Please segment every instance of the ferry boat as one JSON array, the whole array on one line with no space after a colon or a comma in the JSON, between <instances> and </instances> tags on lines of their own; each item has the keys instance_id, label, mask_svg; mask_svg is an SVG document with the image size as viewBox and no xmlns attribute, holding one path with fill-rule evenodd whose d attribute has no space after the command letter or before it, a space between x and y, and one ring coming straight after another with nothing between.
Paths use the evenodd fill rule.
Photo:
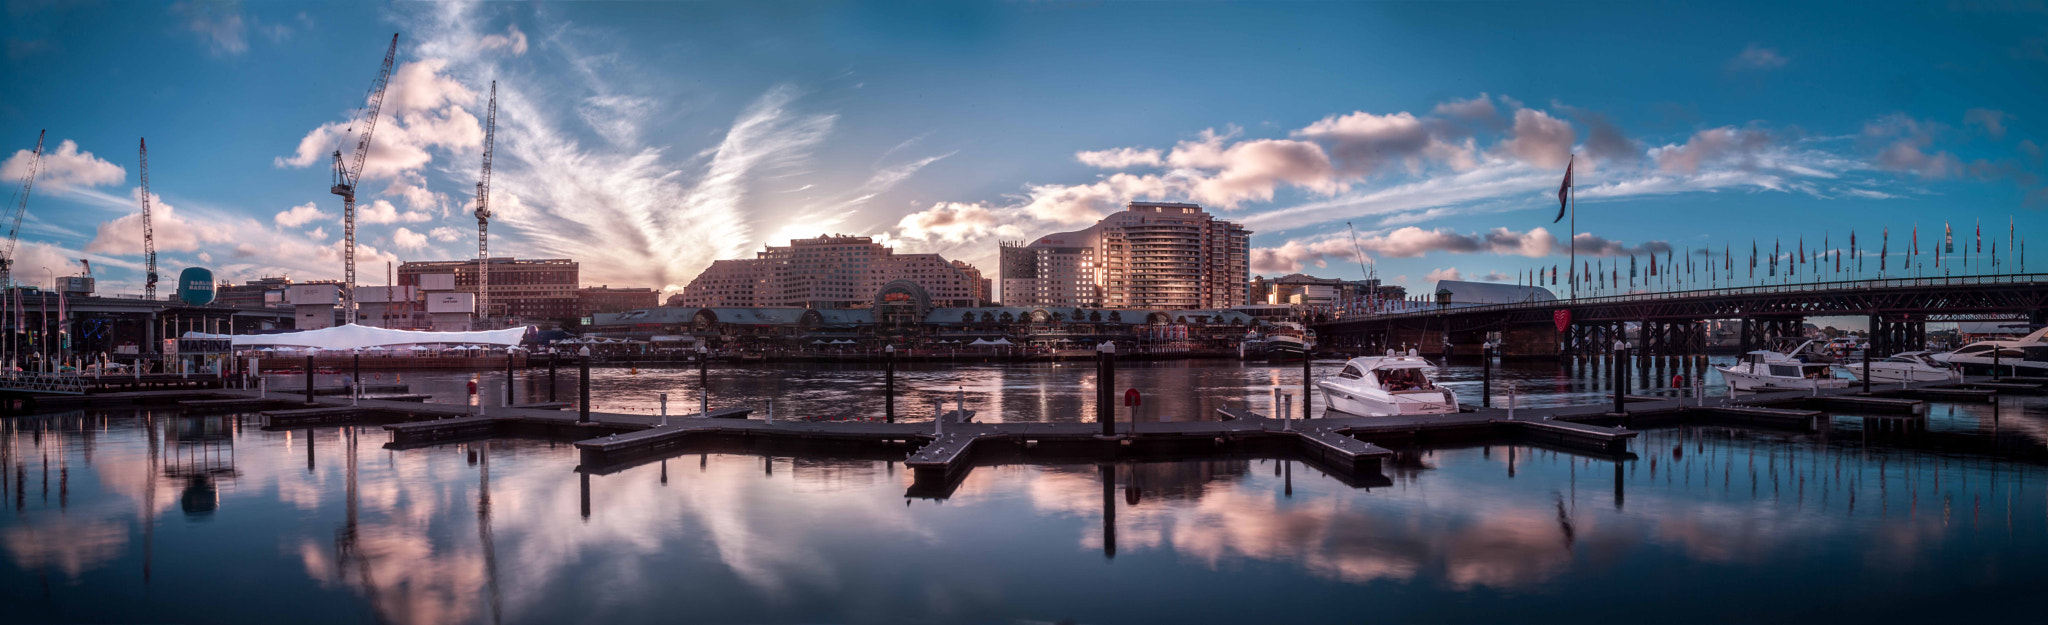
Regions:
<instances>
[{"instance_id":1,"label":"ferry boat","mask_svg":"<svg viewBox=\"0 0 2048 625\"><path fill-rule=\"evenodd\" d=\"M1315 336L1313 331L1298 323L1284 321L1273 324L1273 328L1267 331L1265 338L1266 346L1270 353L1276 357L1293 358L1312 352L1315 347Z\"/></svg>"},{"instance_id":2,"label":"ferry boat","mask_svg":"<svg viewBox=\"0 0 2048 625\"><path fill-rule=\"evenodd\" d=\"M1999 373L2006 375L2035 376L2048 375L2048 328L2043 328L2016 340L1991 340L1975 342L1949 353L1933 355L1934 359L1954 366L1966 372L1990 372L1995 363Z\"/></svg>"},{"instance_id":3,"label":"ferry boat","mask_svg":"<svg viewBox=\"0 0 2048 625\"><path fill-rule=\"evenodd\" d=\"M1935 359L1933 352L1916 351L1897 354L1885 359L1868 363L1871 382L1885 383L1950 381L1958 377L1958 371L1949 364ZM1862 379L1864 368L1861 363L1837 365L1858 381Z\"/></svg>"},{"instance_id":4,"label":"ferry boat","mask_svg":"<svg viewBox=\"0 0 2048 625\"><path fill-rule=\"evenodd\" d=\"M1833 364L1807 362L1780 352L1765 350L1757 350L1745 354L1740 362L1728 367L1716 367L1732 390L1742 391L1785 390L1791 389L1810 390L1815 389L1846 388L1851 381L1833 376ZM1804 352L1811 342L1794 349L1792 353Z\"/></svg>"},{"instance_id":5,"label":"ferry boat","mask_svg":"<svg viewBox=\"0 0 2048 625\"><path fill-rule=\"evenodd\" d=\"M1452 414L1460 411L1455 392L1434 384L1425 371L1436 368L1433 363L1412 353L1405 356L1391 354L1381 357L1365 357L1350 359L1336 376L1317 381L1331 410L1362 416L1378 416Z\"/></svg>"}]
</instances>

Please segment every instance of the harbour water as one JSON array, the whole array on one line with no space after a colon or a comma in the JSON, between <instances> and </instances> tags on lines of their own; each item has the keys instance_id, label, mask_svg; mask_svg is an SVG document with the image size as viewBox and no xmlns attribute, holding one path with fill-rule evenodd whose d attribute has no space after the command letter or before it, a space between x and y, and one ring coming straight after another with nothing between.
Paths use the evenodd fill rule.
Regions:
<instances>
[{"instance_id":1,"label":"harbour water","mask_svg":"<svg viewBox=\"0 0 2048 625\"><path fill-rule=\"evenodd\" d=\"M581 475L572 446L543 440L485 440L397 451L377 426L263 432L247 415L190 417L162 410L91 411L0 419L0 621L529 623L568 622L1513 622L2025 620L2048 568L2048 397L2010 394L1993 403L1932 403L1924 430L1868 431L1848 417L1817 433L1700 425L1646 430L1621 460L1519 445L1399 448L1383 486L1358 490L1296 462L1251 459L976 468L946 501L905 497L912 478L899 463L729 454L682 455L604 476ZM925 368L902 374L913 393L967 390L969 407L997 420L1089 419L1089 367ZM1164 362L1120 370L1119 384L1140 387L1161 418L1209 418L1214 402L1262 401L1273 383L1299 389L1299 367ZM879 410L874 368L810 367L763 372L713 369L713 398L778 395L794 417ZM696 370L600 370L594 383L602 410L654 410L654 393L693 394ZM1528 382L1529 402L1592 402L1603 382L1511 365L1495 379ZM406 374L417 390L451 401L463 395L465 375ZM1478 368L1452 367L1444 378L1466 385Z\"/></svg>"}]
</instances>

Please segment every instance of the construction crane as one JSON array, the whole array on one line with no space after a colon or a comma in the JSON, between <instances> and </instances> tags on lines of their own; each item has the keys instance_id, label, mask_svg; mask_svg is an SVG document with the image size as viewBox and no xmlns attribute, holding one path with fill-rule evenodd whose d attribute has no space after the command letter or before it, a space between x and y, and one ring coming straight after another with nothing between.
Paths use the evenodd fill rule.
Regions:
<instances>
[{"instance_id":1,"label":"construction crane","mask_svg":"<svg viewBox=\"0 0 2048 625\"><path fill-rule=\"evenodd\" d=\"M353 288L356 282L355 251L355 193L367 155L395 56L399 34L395 32L377 77L372 83L363 117L359 120L365 127L356 144L351 161L344 161L343 153L339 148L333 152L334 183L329 191L344 198L344 249L345 275L342 289L345 323L355 324L357 313Z\"/></svg>"},{"instance_id":2,"label":"construction crane","mask_svg":"<svg viewBox=\"0 0 2048 625\"><path fill-rule=\"evenodd\" d=\"M140 199L143 230L143 243L146 266L145 299L154 301L157 297L157 285L159 281L159 275L157 267L157 257L154 247L146 145L146 137L139 142Z\"/></svg>"},{"instance_id":3,"label":"construction crane","mask_svg":"<svg viewBox=\"0 0 2048 625\"><path fill-rule=\"evenodd\" d=\"M476 186L476 216L479 230L478 299L478 319L480 323L487 321L489 313L488 250L488 239L487 226L491 213L488 207L491 167L494 145L495 111L495 82L493 80L488 108L481 177Z\"/></svg>"},{"instance_id":4,"label":"construction crane","mask_svg":"<svg viewBox=\"0 0 2048 625\"><path fill-rule=\"evenodd\" d=\"M13 286L11 273L20 226L35 179L39 172L46 130L39 132L38 140L27 169L18 188L15 201L9 203L5 208L10 214L6 215L6 220L9 225L4 250L0 250L0 286L9 287Z\"/></svg>"}]
</instances>

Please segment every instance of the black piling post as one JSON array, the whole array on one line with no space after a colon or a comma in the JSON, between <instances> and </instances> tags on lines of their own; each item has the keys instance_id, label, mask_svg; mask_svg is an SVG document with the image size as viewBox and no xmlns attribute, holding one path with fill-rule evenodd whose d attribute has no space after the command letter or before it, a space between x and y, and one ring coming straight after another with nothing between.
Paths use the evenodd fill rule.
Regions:
<instances>
[{"instance_id":1,"label":"black piling post","mask_svg":"<svg viewBox=\"0 0 2048 625\"><path fill-rule=\"evenodd\" d=\"M589 365L587 353L579 353L578 363L579 367L579 423L588 423L590 419Z\"/></svg>"},{"instance_id":2,"label":"black piling post","mask_svg":"<svg viewBox=\"0 0 2048 625\"><path fill-rule=\"evenodd\" d=\"M515 397L514 386L515 374L512 357L513 355L510 349L506 350L506 370L507 376L504 400L504 405L508 407L514 404Z\"/></svg>"},{"instance_id":3,"label":"black piling post","mask_svg":"<svg viewBox=\"0 0 2048 625\"><path fill-rule=\"evenodd\" d=\"M1615 350L1614 379L1614 413L1619 414L1625 413L1624 397L1628 389L1628 385L1626 381L1627 371L1627 364L1629 357L1629 349L1625 344L1618 344Z\"/></svg>"},{"instance_id":4,"label":"black piling post","mask_svg":"<svg viewBox=\"0 0 2048 625\"><path fill-rule=\"evenodd\" d=\"M1303 370L1301 412L1301 418L1305 420L1311 418L1311 386L1312 382L1311 371L1313 347L1304 341L1302 356L1303 360ZM1445 362L1448 364L1448 353Z\"/></svg>"},{"instance_id":5,"label":"black piling post","mask_svg":"<svg viewBox=\"0 0 2048 625\"><path fill-rule=\"evenodd\" d=\"M1492 363L1492 350L1490 346L1482 346L1483 376L1482 403L1483 407L1491 407L1491 385Z\"/></svg>"},{"instance_id":6,"label":"black piling post","mask_svg":"<svg viewBox=\"0 0 2048 625\"><path fill-rule=\"evenodd\" d=\"M895 412L894 408L895 400L895 349L893 345L885 346L885 419L889 424L894 422Z\"/></svg>"},{"instance_id":7,"label":"black piling post","mask_svg":"<svg viewBox=\"0 0 2048 625\"><path fill-rule=\"evenodd\" d=\"M305 403L310 404L314 404L314 357L309 355L305 360Z\"/></svg>"},{"instance_id":8,"label":"black piling post","mask_svg":"<svg viewBox=\"0 0 2048 625\"><path fill-rule=\"evenodd\" d=\"M548 360L548 373L549 401L554 402L558 401L556 384L557 380L557 368L558 354L550 352Z\"/></svg>"},{"instance_id":9,"label":"black piling post","mask_svg":"<svg viewBox=\"0 0 2048 625\"><path fill-rule=\"evenodd\" d=\"M1113 343L1105 343L1098 348L1098 420L1102 427L1102 436L1115 436L1115 408L1114 404L1115 390L1115 355Z\"/></svg>"}]
</instances>

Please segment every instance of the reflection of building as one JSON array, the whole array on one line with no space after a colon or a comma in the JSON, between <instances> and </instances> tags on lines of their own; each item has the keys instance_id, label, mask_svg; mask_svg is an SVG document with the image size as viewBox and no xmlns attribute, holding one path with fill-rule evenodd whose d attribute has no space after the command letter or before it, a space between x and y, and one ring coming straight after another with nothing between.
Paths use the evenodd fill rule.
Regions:
<instances>
[{"instance_id":1,"label":"reflection of building","mask_svg":"<svg viewBox=\"0 0 2048 625\"><path fill-rule=\"evenodd\" d=\"M1000 307L943 307L914 281L898 280L884 284L864 307L829 309L785 307L655 307L619 313L598 313L586 330L593 336L653 341L704 342L723 349L805 349L822 342L846 341L866 349L886 344L917 348L967 344L976 340L1007 339L1011 344L1051 347L1082 347L1106 340L1152 352L1206 350L1233 352L1256 320L1236 310L1127 310L1092 308Z\"/></svg>"},{"instance_id":2,"label":"reflection of building","mask_svg":"<svg viewBox=\"0 0 2048 625\"><path fill-rule=\"evenodd\" d=\"M989 283L974 266L958 261L948 261L935 254L900 254L868 237L833 235L793 240L788 247L768 247L752 259L718 260L692 281L679 296L670 299L669 305L693 308L712 307L780 307L834 309L867 307L883 284L901 280L918 284L935 300L948 305L971 306L987 302Z\"/></svg>"},{"instance_id":3,"label":"reflection of building","mask_svg":"<svg viewBox=\"0 0 2048 625\"><path fill-rule=\"evenodd\" d=\"M1367 299L1368 295L1376 295L1376 299L1382 301L1399 300L1407 296L1404 287L1384 285L1377 279L1354 281L1319 278L1297 273L1275 278L1253 277L1250 281L1247 305L1337 306L1344 303Z\"/></svg>"},{"instance_id":4,"label":"reflection of building","mask_svg":"<svg viewBox=\"0 0 2048 625\"><path fill-rule=\"evenodd\" d=\"M614 288L605 286L582 288L577 292L581 316L587 316L599 312L622 312L633 309L659 306L659 292L649 288Z\"/></svg>"},{"instance_id":5,"label":"reflection of building","mask_svg":"<svg viewBox=\"0 0 2048 625\"><path fill-rule=\"evenodd\" d=\"M1235 223L1218 220L1194 204L1133 202L1125 210L1111 215L1085 230L1044 236L1027 245L1004 245L1001 250L1002 301L1010 306L1093 307L1112 309L1159 309L1170 310L1227 307L1244 303L1249 267L1249 231Z\"/></svg>"},{"instance_id":6,"label":"reflection of building","mask_svg":"<svg viewBox=\"0 0 2048 625\"><path fill-rule=\"evenodd\" d=\"M174 418L166 421L164 431L168 443L162 469L167 477L185 481L180 497L181 509L189 516L209 516L220 506L217 482L233 478L236 474L232 424L226 416Z\"/></svg>"},{"instance_id":7,"label":"reflection of building","mask_svg":"<svg viewBox=\"0 0 2048 625\"><path fill-rule=\"evenodd\" d=\"M509 257L492 257L490 261L489 286L490 290L488 318L507 320L506 326L524 322L576 318L580 313L578 262L567 259L538 259L520 260ZM421 291L431 292L439 290L421 284L421 277L427 275L453 275L452 292L476 295L478 262L471 259L456 261L416 261L403 263L397 268L399 285L421 285Z\"/></svg>"}]
</instances>

